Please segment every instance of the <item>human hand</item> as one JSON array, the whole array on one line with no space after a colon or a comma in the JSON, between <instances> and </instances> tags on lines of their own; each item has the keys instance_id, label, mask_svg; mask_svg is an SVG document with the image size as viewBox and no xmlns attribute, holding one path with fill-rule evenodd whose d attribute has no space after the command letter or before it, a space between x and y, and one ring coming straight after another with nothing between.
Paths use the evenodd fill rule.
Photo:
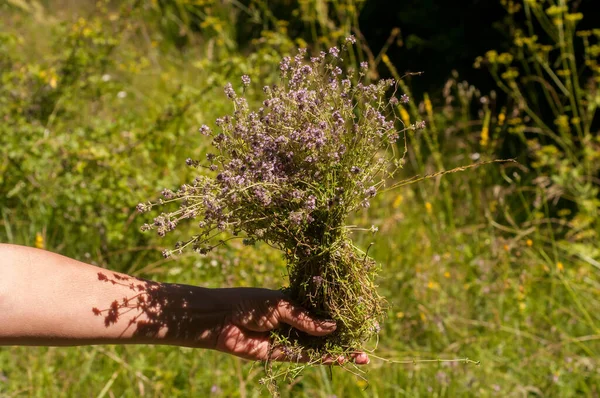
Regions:
<instances>
[{"instance_id":1,"label":"human hand","mask_svg":"<svg viewBox=\"0 0 600 398\"><path fill-rule=\"evenodd\" d=\"M231 314L226 316L216 342L216 349L233 355L252 360L268 360L305 362L309 360L307 355L301 355L297 358L292 358L279 347L271 347L270 331L286 324L314 336L324 336L335 331L337 325L332 321L318 320L309 315L307 311L292 304L282 292L273 290L256 288L235 288L231 289L221 289L223 300L229 301L232 309ZM336 358L330 357L323 358L323 364L343 363L348 360L352 360L355 364L369 364L369 358L364 352L356 352L349 358L340 357Z\"/></svg>"}]
</instances>

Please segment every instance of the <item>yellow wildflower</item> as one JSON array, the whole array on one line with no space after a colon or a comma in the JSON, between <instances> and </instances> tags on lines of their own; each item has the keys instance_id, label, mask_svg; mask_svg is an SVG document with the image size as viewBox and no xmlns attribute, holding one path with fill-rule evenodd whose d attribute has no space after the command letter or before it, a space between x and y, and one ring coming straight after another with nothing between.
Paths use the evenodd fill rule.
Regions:
<instances>
[{"instance_id":1,"label":"yellow wildflower","mask_svg":"<svg viewBox=\"0 0 600 398\"><path fill-rule=\"evenodd\" d=\"M439 283L433 281L429 281L427 285L428 288L432 290L439 290L440 285L439 284Z\"/></svg>"},{"instance_id":2,"label":"yellow wildflower","mask_svg":"<svg viewBox=\"0 0 600 398\"><path fill-rule=\"evenodd\" d=\"M493 64L494 63L496 63L498 55L497 51L493 50L487 51L485 55L488 61L489 62Z\"/></svg>"},{"instance_id":3,"label":"yellow wildflower","mask_svg":"<svg viewBox=\"0 0 600 398\"><path fill-rule=\"evenodd\" d=\"M403 196L401 194L397 196L392 205L392 206L394 209L398 208L401 204L403 200Z\"/></svg>"},{"instance_id":4,"label":"yellow wildflower","mask_svg":"<svg viewBox=\"0 0 600 398\"><path fill-rule=\"evenodd\" d=\"M487 110L484 117L483 125L480 138L480 144L482 147L486 147L488 145L489 141L489 127L491 115L491 111Z\"/></svg>"},{"instance_id":5,"label":"yellow wildflower","mask_svg":"<svg viewBox=\"0 0 600 398\"><path fill-rule=\"evenodd\" d=\"M526 244L528 247L532 247L533 243L533 241L531 239L527 239Z\"/></svg>"},{"instance_id":6,"label":"yellow wildflower","mask_svg":"<svg viewBox=\"0 0 600 398\"><path fill-rule=\"evenodd\" d=\"M570 22L576 22L580 21L583 17L583 14L581 13L570 13L565 15L565 19Z\"/></svg>"},{"instance_id":7,"label":"yellow wildflower","mask_svg":"<svg viewBox=\"0 0 600 398\"><path fill-rule=\"evenodd\" d=\"M400 312L402 311L396 313L396 317L397 319L401 319L404 318L405 315L404 312Z\"/></svg>"},{"instance_id":8,"label":"yellow wildflower","mask_svg":"<svg viewBox=\"0 0 600 398\"><path fill-rule=\"evenodd\" d=\"M45 243L44 238L42 234L38 232L37 234L36 232L35 243L35 247L39 249L44 249L45 247Z\"/></svg>"},{"instance_id":9,"label":"yellow wildflower","mask_svg":"<svg viewBox=\"0 0 600 398\"><path fill-rule=\"evenodd\" d=\"M505 112L504 114L503 112L498 115L498 125L501 126L503 125L506 118Z\"/></svg>"},{"instance_id":10,"label":"yellow wildflower","mask_svg":"<svg viewBox=\"0 0 600 398\"><path fill-rule=\"evenodd\" d=\"M447 271L444 273L444 277L446 278L450 278L451 274Z\"/></svg>"},{"instance_id":11,"label":"yellow wildflower","mask_svg":"<svg viewBox=\"0 0 600 398\"><path fill-rule=\"evenodd\" d=\"M410 118L409 114L404 107L400 107L400 115L401 119L405 126L409 126L410 124Z\"/></svg>"},{"instance_id":12,"label":"yellow wildflower","mask_svg":"<svg viewBox=\"0 0 600 398\"><path fill-rule=\"evenodd\" d=\"M564 270L564 266L562 262L557 262L556 266L558 271L560 272Z\"/></svg>"},{"instance_id":13,"label":"yellow wildflower","mask_svg":"<svg viewBox=\"0 0 600 398\"><path fill-rule=\"evenodd\" d=\"M428 115L431 115L433 111L432 106L431 100L427 94L425 94L424 103L425 109Z\"/></svg>"},{"instance_id":14,"label":"yellow wildflower","mask_svg":"<svg viewBox=\"0 0 600 398\"><path fill-rule=\"evenodd\" d=\"M425 208L427 212L427 213L431 214L432 212L432 204L430 202L426 202L425 204Z\"/></svg>"},{"instance_id":15,"label":"yellow wildflower","mask_svg":"<svg viewBox=\"0 0 600 398\"><path fill-rule=\"evenodd\" d=\"M484 126L482 129L481 133L480 144L482 147L486 147L488 145L489 139L489 130L488 126Z\"/></svg>"}]
</instances>

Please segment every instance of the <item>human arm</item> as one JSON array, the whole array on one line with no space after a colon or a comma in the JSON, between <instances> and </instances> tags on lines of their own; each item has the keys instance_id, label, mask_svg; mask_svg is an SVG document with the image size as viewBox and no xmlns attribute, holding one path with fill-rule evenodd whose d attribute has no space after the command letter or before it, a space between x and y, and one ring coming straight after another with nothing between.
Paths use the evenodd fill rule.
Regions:
<instances>
[{"instance_id":1,"label":"human arm","mask_svg":"<svg viewBox=\"0 0 600 398\"><path fill-rule=\"evenodd\" d=\"M284 323L313 335L322 336L335 331L335 323L315 320L304 310L296 307L279 291L252 288L210 289L194 286L153 282L110 271L42 250L13 245L0 244L0 345L55 345L118 344L163 344L215 349L249 359L264 360L269 358L280 360L289 359L277 348L271 349L269 332ZM368 358L362 352L354 356L355 363L368 363Z\"/></svg>"}]
</instances>

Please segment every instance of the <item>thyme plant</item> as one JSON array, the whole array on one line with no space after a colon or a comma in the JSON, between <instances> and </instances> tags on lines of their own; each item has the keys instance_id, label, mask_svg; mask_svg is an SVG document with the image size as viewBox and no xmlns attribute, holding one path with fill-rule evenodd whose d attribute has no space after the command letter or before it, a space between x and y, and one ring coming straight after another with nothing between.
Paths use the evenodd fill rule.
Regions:
<instances>
[{"instance_id":1,"label":"thyme plant","mask_svg":"<svg viewBox=\"0 0 600 398\"><path fill-rule=\"evenodd\" d=\"M199 225L197 234L163 253L167 257L189 249L205 254L225 242L222 235L226 231L250 244L260 241L281 250L286 260L289 273L289 285L286 289L291 299L311 311L316 316L336 320L338 327L333 334L324 338L310 337L292 329L280 330L274 334L275 344L280 345L292 360L304 352L317 362L325 355L343 355L359 350L369 338L379 331L384 312L384 300L377 292L374 281L378 268L375 261L353 244L350 236L354 226L346 225L347 216L356 211L370 206L370 201L399 166L399 159L394 152L402 129L398 130L394 107L399 102L409 102L406 95L396 96L396 82L390 79L367 84L365 74L368 64L362 63L358 71L342 71L343 55L355 39L350 36L341 48L335 47L310 58L301 48L295 57L284 57L279 65L281 76L279 84L264 87L264 100L258 109L251 109L246 99L227 83L224 94L232 101L234 112L216 120L217 132L203 125L199 132L212 138L212 151L207 156L207 163L188 158L187 164L195 168L208 167L213 173L213 177L203 174L176 191L164 190L159 201L138 204L138 211L147 212L156 204L179 203L179 209L159 214L151 224L144 224L142 230L155 230L161 236L175 229L182 220L192 219ZM243 91L251 84L249 76L242 76ZM416 129L424 127L424 121L404 128Z\"/></svg>"}]
</instances>

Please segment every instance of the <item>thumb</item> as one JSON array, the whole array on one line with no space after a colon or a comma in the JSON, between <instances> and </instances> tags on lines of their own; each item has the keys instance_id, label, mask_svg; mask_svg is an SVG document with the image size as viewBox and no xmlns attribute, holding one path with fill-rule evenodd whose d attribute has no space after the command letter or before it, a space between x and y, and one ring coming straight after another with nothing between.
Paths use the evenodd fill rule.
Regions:
<instances>
[{"instance_id":1,"label":"thumb","mask_svg":"<svg viewBox=\"0 0 600 398\"><path fill-rule=\"evenodd\" d=\"M304 309L295 305L285 300L281 300L277 306L277 310L279 321L287 324L299 330L315 336L323 336L331 333L336 330L336 325L334 321L328 320L318 320L314 318Z\"/></svg>"}]
</instances>

